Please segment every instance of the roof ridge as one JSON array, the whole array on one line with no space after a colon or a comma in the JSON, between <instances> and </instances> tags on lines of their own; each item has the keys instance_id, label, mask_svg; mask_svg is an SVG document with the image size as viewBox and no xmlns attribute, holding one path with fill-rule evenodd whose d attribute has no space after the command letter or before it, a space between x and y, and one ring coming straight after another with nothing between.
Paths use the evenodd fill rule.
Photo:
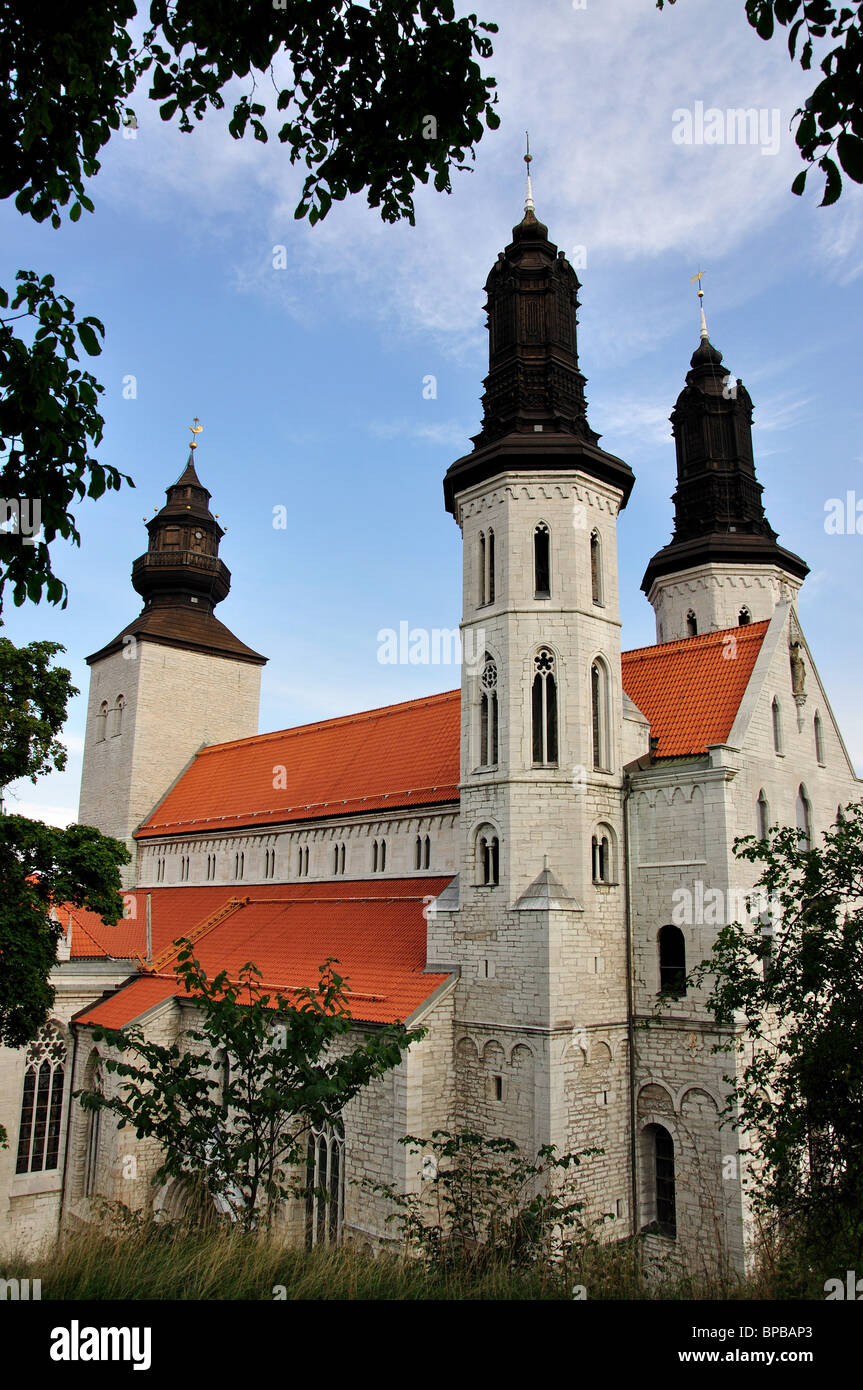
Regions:
<instances>
[{"instance_id":1,"label":"roof ridge","mask_svg":"<svg viewBox=\"0 0 863 1390\"><path fill-rule=\"evenodd\" d=\"M249 736L245 738L225 741L208 745L199 750L196 757L224 750L225 748L256 743L263 743L271 739L281 738L287 735L297 735L326 728L360 722L371 717L431 704L442 703L460 696L461 692L459 688L392 704L354 712L347 714Z\"/></svg>"},{"instance_id":2,"label":"roof ridge","mask_svg":"<svg viewBox=\"0 0 863 1390\"><path fill-rule=\"evenodd\" d=\"M642 647L621 652L621 660L647 653L667 652L671 648L679 649L682 645L690 643L706 646L732 633L736 635L748 634L753 635L758 632L765 632L771 620L766 619L750 623L697 634L660 643L648 644Z\"/></svg>"}]
</instances>

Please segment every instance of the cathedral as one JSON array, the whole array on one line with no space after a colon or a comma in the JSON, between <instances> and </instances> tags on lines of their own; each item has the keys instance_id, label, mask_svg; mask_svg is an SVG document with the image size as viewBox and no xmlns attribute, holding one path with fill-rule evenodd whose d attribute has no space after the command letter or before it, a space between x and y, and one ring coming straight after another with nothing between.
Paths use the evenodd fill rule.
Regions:
<instances>
[{"instance_id":1,"label":"cathedral","mask_svg":"<svg viewBox=\"0 0 863 1390\"><path fill-rule=\"evenodd\" d=\"M188 935L207 974L255 962L271 988L310 986L328 956L348 980L352 1027L362 1033L398 1020L427 1030L396 1067L312 1136L309 1199L288 1204L286 1226L307 1242L356 1241L374 1250L394 1238L385 1203L362 1179L420 1191L424 1169L399 1138L461 1128L514 1139L532 1157L541 1145L600 1151L578 1168L579 1194L609 1240L644 1231L648 1245L694 1268L721 1258L745 1270L752 1231L737 1132L720 1122L729 1065L702 991L685 988L686 972L706 956L721 925L757 911L769 932L770 909L748 898L758 869L734 857L734 838L789 824L814 841L861 789L801 627L796 602L808 565L781 545L767 518L752 456L752 398L725 366L704 325L671 416L677 469L672 540L648 560L641 587L656 613L656 645L621 652L616 523L635 483L630 466L602 448L588 421L576 339L579 279L536 214L529 191L524 214L486 279L489 355L480 432L444 476L444 503L463 536L462 688L300 727L258 733L259 686L265 660L215 617L232 579L218 551L223 534L191 453L131 570L142 611L88 659L91 674L79 819L127 843L126 916L117 926L61 904L54 1016L30 1047L0 1052L0 1119L10 1138L0 1157L0 1247L26 1249L93 1218L97 1196L171 1216L189 1198L181 1183L153 1184L159 1151L71 1098L77 1089L116 1086L93 1028L135 1026L160 1042L178 1039L194 1009L175 976L176 938Z\"/></svg>"}]
</instances>

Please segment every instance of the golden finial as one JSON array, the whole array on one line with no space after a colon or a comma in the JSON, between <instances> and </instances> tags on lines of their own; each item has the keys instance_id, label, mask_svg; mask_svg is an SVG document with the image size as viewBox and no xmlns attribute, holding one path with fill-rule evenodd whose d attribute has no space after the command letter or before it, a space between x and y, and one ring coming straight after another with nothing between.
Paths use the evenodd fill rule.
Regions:
<instances>
[{"instance_id":1,"label":"golden finial","mask_svg":"<svg viewBox=\"0 0 863 1390\"><path fill-rule=\"evenodd\" d=\"M197 448L197 443L194 437L202 431L203 427L199 423L199 417L194 417L192 426L188 427L193 435L193 439L190 444L190 449L193 450Z\"/></svg>"},{"instance_id":2,"label":"golden finial","mask_svg":"<svg viewBox=\"0 0 863 1390\"><path fill-rule=\"evenodd\" d=\"M535 211L535 206L532 193L532 188L530 170L530 165L533 158L530 153L529 142L529 132L526 131L526 153L524 157L524 161L527 169L527 185L526 198L524 207L525 213Z\"/></svg>"},{"instance_id":3,"label":"golden finial","mask_svg":"<svg viewBox=\"0 0 863 1390\"><path fill-rule=\"evenodd\" d=\"M700 337L704 340L708 340L708 334L703 306L704 292L701 285L701 281L705 272L700 271L690 278L690 283L698 282L698 288L697 292L700 304Z\"/></svg>"}]
</instances>

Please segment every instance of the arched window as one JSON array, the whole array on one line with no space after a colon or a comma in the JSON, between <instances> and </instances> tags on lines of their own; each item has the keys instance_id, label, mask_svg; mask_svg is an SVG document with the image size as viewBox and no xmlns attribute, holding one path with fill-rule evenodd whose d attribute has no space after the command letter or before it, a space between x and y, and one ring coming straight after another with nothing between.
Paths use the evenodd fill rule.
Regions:
<instances>
[{"instance_id":1,"label":"arched window","mask_svg":"<svg viewBox=\"0 0 863 1390\"><path fill-rule=\"evenodd\" d=\"M698 628L697 619L693 610L689 610L686 617L687 636L690 637L694 636L698 634Z\"/></svg>"},{"instance_id":2,"label":"arched window","mask_svg":"<svg viewBox=\"0 0 863 1390\"><path fill-rule=\"evenodd\" d=\"M592 877L593 882L599 884L606 884L615 882L614 845L614 836L609 826L600 823L592 836L591 845Z\"/></svg>"},{"instance_id":3,"label":"arched window","mask_svg":"<svg viewBox=\"0 0 863 1390\"><path fill-rule=\"evenodd\" d=\"M488 603L493 603L495 599L495 539L493 530L489 528L487 536L487 565L488 569L487 590L487 599Z\"/></svg>"},{"instance_id":4,"label":"arched window","mask_svg":"<svg viewBox=\"0 0 863 1390\"><path fill-rule=\"evenodd\" d=\"M686 959L685 938L679 927L672 925L665 925L660 930L658 935L660 987L661 993L680 998L686 994Z\"/></svg>"},{"instance_id":5,"label":"arched window","mask_svg":"<svg viewBox=\"0 0 863 1390\"><path fill-rule=\"evenodd\" d=\"M125 705L125 699L121 694L117 699L116 703L112 712L113 716L113 720L112 735L116 737L122 733L122 728L123 716Z\"/></svg>"},{"instance_id":6,"label":"arched window","mask_svg":"<svg viewBox=\"0 0 863 1390\"><path fill-rule=\"evenodd\" d=\"M107 701L103 701L96 716L96 741L104 741L106 737L108 718L108 706Z\"/></svg>"},{"instance_id":7,"label":"arched window","mask_svg":"<svg viewBox=\"0 0 863 1390\"><path fill-rule=\"evenodd\" d=\"M338 875L339 869L339 846L334 844L333 853L333 873Z\"/></svg>"},{"instance_id":8,"label":"arched window","mask_svg":"<svg viewBox=\"0 0 863 1390\"><path fill-rule=\"evenodd\" d=\"M423 856L423 867L427 869L430 867L430 838L427 834L424 839Z\"/></svg>"},{"instance_id":9,"label":"arched window","mask_svg":"<svg viewBox=\"0 0 863 1390\"><path fill-rule=\"evenodd\" d=\"M346 867L346 847L344 843L340 847L340 873L344 875Z\"/></svg>"},{"instance_id":10,"label":"arched window","mask_svg":"<svg viewBox=\"0 0 863 1390\"><path fill-rule=\"evenodd\" d=\"M86 1141L83 1180L83 1195L87 1198L91 1197L95 1190L97 1177L102 1111L100 1107L92 1110L87 1110ZM104 1080L100 1058L96 1056L93 1060L91 1073L87 1086L88 1090L104 1095Z\"/></svg>"},{"instance_id":11,"label":"arched window","mask_svg":"<svg viewBox=\"0 0 863 1390\"><path fill-rule=\"evenodd\" d=\"M742 607L738 616L738 625L743 626L751 624L751 615L749 609L746 607Z\"/></svg>"},{"instance_id":12,"label":"arched window","mask_svg":"<svg viewBox=\"0 0 863 1390\"><path fill-rule=\"evenodd\" d=\"M477 883L482 886L496 886L499 882L499 839L493 827L489 825L482 825L477 832L476 840Z\"/></svg>"},{"instance_id":13,"label":"arched window","mask_svg":"<svg viewBox=\"0 0 863 1390\"><path fill-rule=\"evenodd\" d=\"M298 876L303 877L308 876L309 870L309 850L308 846L301 846L298 850Z\"/></svg>"},{"instance_id":14,"label":"arched window","mask_svg":"<svg viewBox=\"0 0 863 1390\"><path fill-rule=\"evenodd\" d=\"M781 708L777 697L774 697L772 704L772 723L774 750L778 754L783 754L783 737Z\"/></svg>"},{"instance_id":15,"label":"arched window","mask_svg":"<svg viewBox=\"0 0 863 1390\"><path fill-rule=\"evenodd\" d=\"M478 606L483 606L486 602L487 585L486 578L486 540L484 532L480 531L478 539Z\"/></svg>"},{"instance_id":16,"label":"arched window","mask_svg":"<svg viewBox=\"0 0 863 1390\"><path fill-rule=\"evenodd\" d=\"M769 805L763 787L759 793L757 804L757 835L760 840L767 839L769 832L770 818Z\"/></svg>"},{"instance_id":17,"label":"arched window","mask_svg":"<svg viewBox=\"0 0 863 1390\"><path fill-rule=\"evenodd\" d=\"M384 872L386 864L386 839L374 840L373 846L372 861L372 872Z\"/></svg>"},{"instance_id":18,"label":"arched window","mask_svg":"<svg viewBox=\"0 0 863 1390\"><path fill-rule=\"evenodd\" d=\"M606 669L602 661L596 660L591 664L590 681L592 754L594 768L598 770L609 770L610 764L608 729L608 682Z\"/></svg>"},{"instance_id":19,"label":"arched window","mask_svg":"<svg viewBox=\"0 0 863 1390\"><path fill-rule=\"evenodd\" d=\"M590 538L590 557L592 602L596 605L603 605L604 601L603 594L603 579L602 566L601 543L598 531L592 530Z\"/></svg>"},{"instance_id":20,"label":"arched window","mask_svg":"<svg viewBox=\"0 0 863 1390\"><path fill-rule=\"evenodd\" d=\"M479 766L495 766L498 761L498 750L499 710L497 686L497 667L490 654L486 651L480 682L481 686L480 701L480 746Z\"/></svg>"},{"instance_id":21,"label":"arched window","mask_svg":"<svg viewBox=\"0 0 863 1390\"><path fill-rule=\"evenodd\" d=\"M555 678L555 657L548 648L541 648L534 658L534 673L532 689L532 736L533 764L538 765L555 765L558 759L558 727L557 688Z\"/></svg>"},{"instance_id":22,"label":"arched window","mask_svg":"<svg viewBox=\"0 0 863 1390\"><path fill-rule=\"evenodd\" d=\"M663 1125L651 1125L648 1129L648 1134L652 1172L651 1193L656 1225L660 1233L672 1239L676 1239L676 1196L674 1143L671 1135Z\"/></svg>"},{"instance_id":23,"label":"arched window","mask_svg":"<svg viewBox=\"0 0 863 1390\"><path fill-rule=\"evenodd\" d=\"M234 879L241 880L244 876L244 852L236 852L234 858Z\"/></svg>"},{"instance_id":24,"label":"arched window","mask_svg":"<svg viewBox=\"0 0 863 1390\"><path fill-rule=\"evenodd\" d=\"M306 1245L309 1250L316 1245L335 1245L341 1241L344 1218L344 1200L345 1184L344 1161L345 1141L342 1120L336 1119L310 1130L307 1147L306 1206Z\"/></svg>"},{"instance_id":25,"label":"arched window","mask_svg":"<svg viewBox=\"0 0 863 1390\"><path fill-rule=\"evenodd\" d=\"M542 520L536 525L534 533L534 567L535 597L540 598L550 597L550 539L549 526Z\"/></svg>"},{"instance_id":26,"label":"arched window","mask_svg":"<svg viewBox=\"0 0 863 1390\"><path fill-rule=\"evenodd\" d=\"M795 805L796 823L801 849L809 849L811 844L811 808L805 785L799 784Z\"/></svg>"},{"instance_id":27,"label":"arched window","mask_svg":"<svg viewBox=\"0 0 863 1390\"><path fill-rule=\"evenodd\" d=\"M58 1168L67 1052L67 1042L59 1026L50 1022L29 1045L26 1054L16 1167L16 1173L51 1171Z\"/></svg>"},{"instance_id":28,"label":"arched window","mask_svg":"<svg viewBox=\"0 0 863 1390\"><path fill-rule=\"evenodd\" d=\"M418 835L416 838L415 847L415 869L419 870L422 866L422 837Z\"/></svg>"},{"instance_id":29,"label":"arched window","mask_svg":"<svg viewBox=\"0 0 863 1390\"><path fill-rule=\"evenodd\" d=\"M824 751L823 730L822 719L817 711L814 717L814 733L816 756L817 760L820 765L824 765L825 761Z\"/></svg>"}]
</instances>

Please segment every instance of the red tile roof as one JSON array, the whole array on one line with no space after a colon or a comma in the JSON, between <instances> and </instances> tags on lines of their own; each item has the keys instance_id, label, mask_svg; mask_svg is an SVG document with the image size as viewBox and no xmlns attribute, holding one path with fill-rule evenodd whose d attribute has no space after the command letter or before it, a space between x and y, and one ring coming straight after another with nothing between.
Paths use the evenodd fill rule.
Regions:
<instances>
[{"instance_id":1,"label":"red tile roof","mask_svg":"<svg viewBox=\"0 0 863 1390\"><path fill-rule=\"evenodd\" d=\"M625 692L650 722L652 735L658 737L657 758L703 754L710 745L723 744L728 738L769 624L765 621L622 653L622 682Z\"/></svg>"},{"instance_id":2,"label":"red tile roof","mask_svg":"<svg viewBox=\"0 0 863 1390\"><path fill-rule=\"evenodd\" d=\"M330 956L338 961L337 971L348 981L350 1011L357 1021L387 1023L405 1019L448 978L445 973L423 974L426 961L425 903L440 893L449 881L448 877L405 880L349 881L251 887L243 894L250 899L195 942L195 955L210 977L225 968L234 976L250 960L261 970L265 986L288 991L317 982L319 966ZM226 888L152 890L153 950L158 955L161 943L193 932L200 922L237 894ZM77 1021L115 1027L124 1026L159 1001L183 993L168 964L161 964L158 974L134 981L119 993L85 1011ZM211 895L205 907L200 894Z\"/></svg>"},{"instance_id":3,"label":"red tile roof","mask_svg":"<svg viewBox=\"0 0 863 1390\"><path fill-rule=\"evenodd\" d=\"M457 801L459 780L459 691L454 691L379 709L204 748L137 833L139 838L207 830L214 832L245 826L263 826L325 816Z\"/></svg>"}]
</instances>

